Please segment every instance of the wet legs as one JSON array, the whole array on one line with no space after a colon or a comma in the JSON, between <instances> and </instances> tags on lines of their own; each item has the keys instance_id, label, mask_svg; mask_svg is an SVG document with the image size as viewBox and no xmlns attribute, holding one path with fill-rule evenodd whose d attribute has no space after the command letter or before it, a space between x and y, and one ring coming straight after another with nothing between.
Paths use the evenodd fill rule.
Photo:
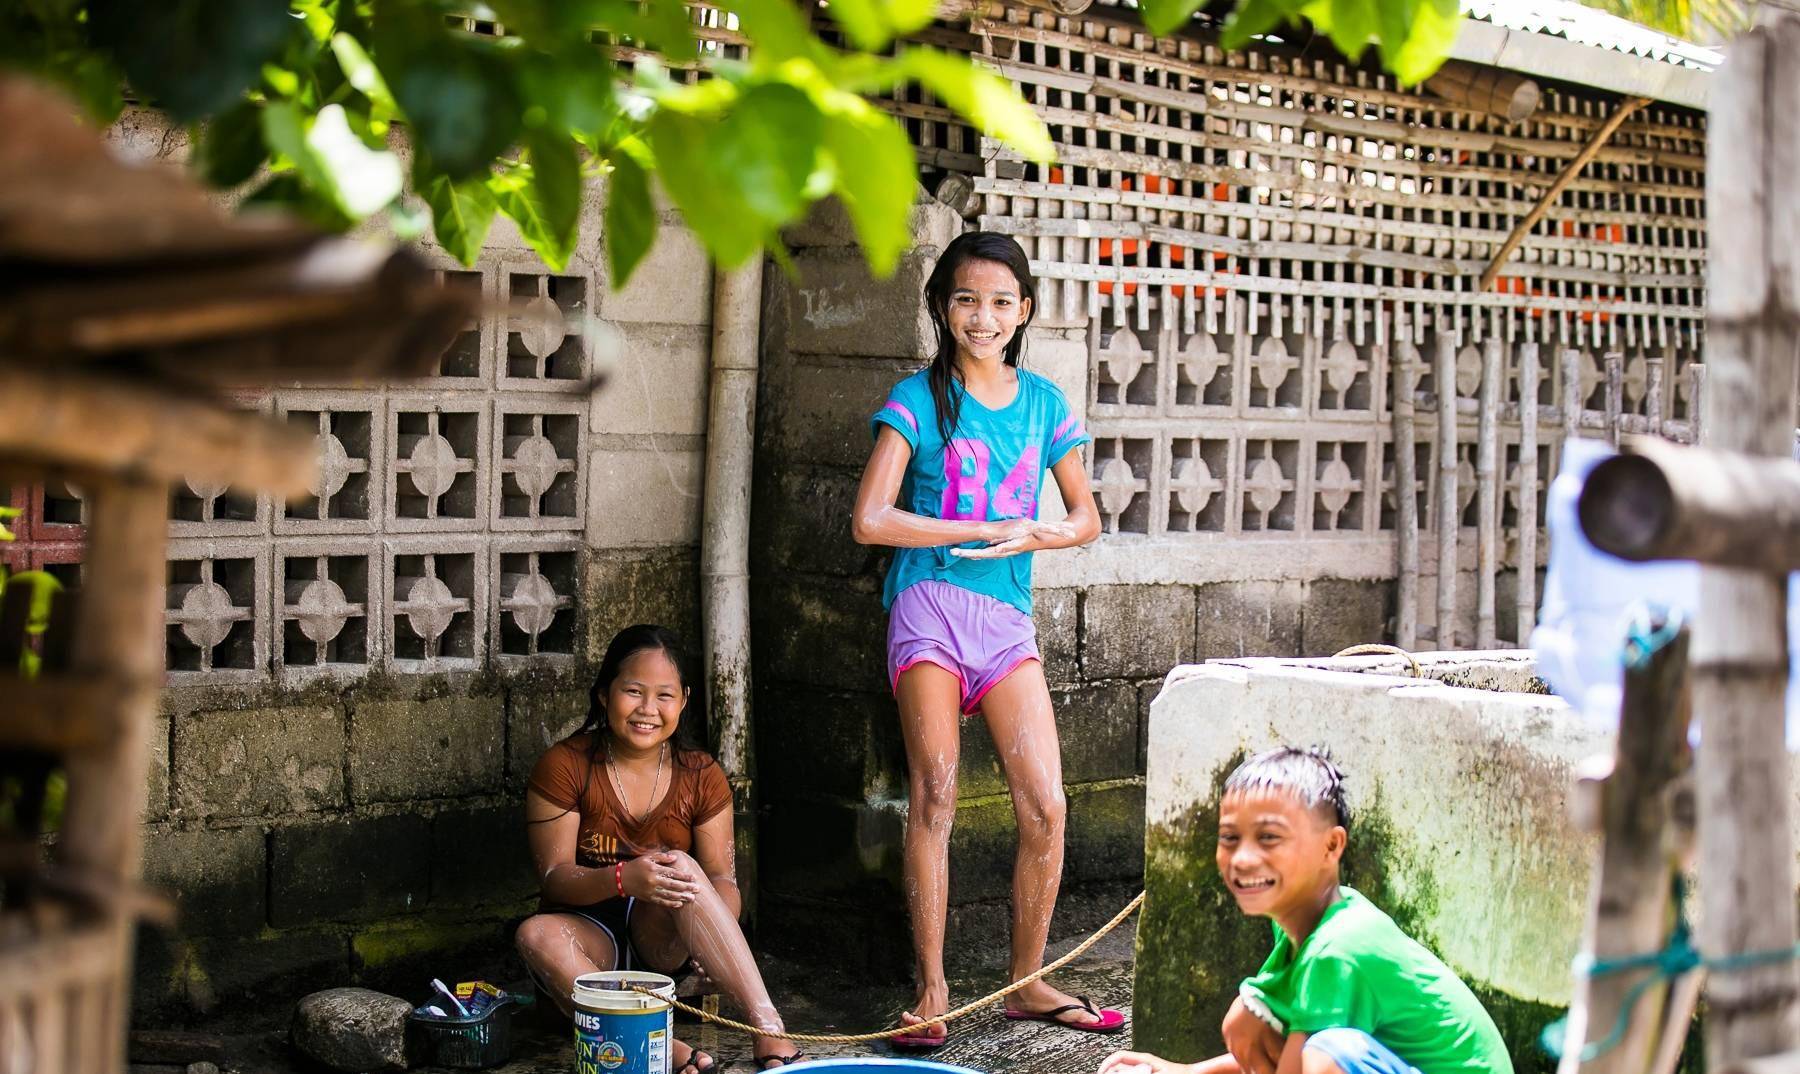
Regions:
<instances>
[{"instance_id":1,"label":"wet legs","mask_svg":"<svg viewBox=\"0 0 1800 1074\"><path fill-rule=\"evenodd\" d=\"M957 771L960 744L961 688L958 679L942 667L922 662L901 673L896 691L909 770L909 802L904 840L904 881L907 905L912 924L918 994L914 1012L927 1018L948 1011L948 990L943 961L949 840L955 814Z\"/></svg>"}]
</instances>

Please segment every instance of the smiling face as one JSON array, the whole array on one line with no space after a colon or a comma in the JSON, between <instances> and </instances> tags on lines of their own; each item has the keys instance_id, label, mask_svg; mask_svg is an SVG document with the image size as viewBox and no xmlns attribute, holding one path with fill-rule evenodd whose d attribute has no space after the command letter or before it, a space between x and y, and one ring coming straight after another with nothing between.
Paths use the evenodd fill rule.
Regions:
<instances>
[{"instance_id":1,"label":"smiling face","mask_svg":"<svg viewBox=\"0 0 1800 1074\"><path fill-rule=\"evenodd\" d=\"M1244 913L1284 921L1316 905L1324 894L1335 893L1339 863L1346 841L1346 830L1280 787L1228 792L1221 800L1216 859L1223 880Z\"/></svg>"},{"instance_id":2,"label":"smiling face","mask_svg":"<svg viewBox=\"0 0 1800 1074\"><path fill-rule=\"evenodd\" d=\"M618 673L608 688L604 699L607 724L616 742L632 753L648 752L659 747L675 734L689 695L678 669L667 652L661 649L644 649L630 655L620 663Z\"/></svg>"},{"instance_id":3,"label":"smiling face","mask_svg":"<svg viewBox=\"0 0 1800 1074\"><path fill-rule=\"evenodd\" d=\"M1020 286L1011 269L999 262L986 260L967 260L957 267L945 315L961 359L974 361L997 360L1003 357L1006 346L1030 314L1030 299L1022 297Z\"/></svg>"}]
</instances>

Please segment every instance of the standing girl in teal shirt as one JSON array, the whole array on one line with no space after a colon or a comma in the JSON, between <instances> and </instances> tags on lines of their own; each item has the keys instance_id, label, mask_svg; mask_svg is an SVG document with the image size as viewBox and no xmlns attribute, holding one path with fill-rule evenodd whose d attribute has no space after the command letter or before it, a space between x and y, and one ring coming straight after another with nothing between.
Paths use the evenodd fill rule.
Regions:
<instances>
[{"instance_id":1,"label":"standing girl in teal shirt","mask_svg":"<svg viewBox=\"0 0 1800 1074\"><path fill-rule=\"evenodd\" d=\"M1002 761L1018 822L1019 846L1014 870L1011 969L1015 981L1040 969L1062 870L1065 814L1058 737L1031 616L1031 553L1086 544L1100 533L1100 519L1078 447L1091 439L1051 381L1019 367L1025 330L1035 309L1035 290L1025 253L1010 236L976 231L959 236L946 247L925 287L925 299L938 339L930 367L898 383L871 422L876 441L861 482L852 524L858 543L896 547L883 595L889 612L888 665L908 757L910 781L904 869L919 988L915 1009L901 1020L920 1029L895 1039L900 1046L934 1047L946 1041L944 1025L929 1020L949 1010L943 962L949 838L955 811L960 717L982 713ZM1115 1032L1124 1018L1039 981L1007 998L1007 1017L1047 1021L1084 1031ZM1057 524L1038 520L1039 495L1046 471L1054 475L1069 515Z\"/></svg>"}]
</instances>

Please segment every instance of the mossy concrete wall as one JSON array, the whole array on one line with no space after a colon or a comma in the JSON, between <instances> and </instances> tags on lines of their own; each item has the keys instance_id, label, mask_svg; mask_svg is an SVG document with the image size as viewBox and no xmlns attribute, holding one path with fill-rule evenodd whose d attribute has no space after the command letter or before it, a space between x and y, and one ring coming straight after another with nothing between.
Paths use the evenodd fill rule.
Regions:
<instances>
[{"instance_id":1,"label":"mossy concrete wall","mask_svg":"<svg viewBox=\"0 0 1800 1074\"><path fill-rule=\"evenodd\" d=\"M1218 793L1225 777L1245 756L1278 743L1326 744L1347 773L1354 812L1343 877L1438 954L1474 988L1499 1023L1520 1071L1551 1069L1535 1040L1569 998L1569 969L1584 924L1592 838L1572 830L1565 799L1578 759L1611 750L1610 734L1581 725L1556 697L1457 687L1443 680L1525 688L1532 681L1515 659L1436 667L1425 680L1379 673L1355 674L1275 661L1247 661L1177 669L1150 709L1146 847L1148 899L1138 937L1134 1045L1187 1061L1220 1052L1219 1022L1241 979L1256 970L1270 948L1270 925L1239 914L1214 865Z\"/></svg>"}]
</instances>

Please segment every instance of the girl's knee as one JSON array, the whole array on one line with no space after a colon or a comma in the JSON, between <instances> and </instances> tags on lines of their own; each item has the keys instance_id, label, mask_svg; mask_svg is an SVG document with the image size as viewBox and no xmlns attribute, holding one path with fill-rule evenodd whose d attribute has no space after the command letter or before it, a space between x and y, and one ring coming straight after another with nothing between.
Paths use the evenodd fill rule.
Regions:
<instances>
[{"instance_id":1,"label":"girl's knee","mask_svg":"<svg viewBox=\"0 0 1800 1074\"><path fill-rule=\"evenodd\" d=\"M1062 833L1066 825L1067 806L1065 793L1059 784L1044 788L1021 788L1015 795L1016 818L1022 835L1051 836Z\"/></svg>"},{"instance_id":2,"label":"girl's knee","mask_svg":"<svg viewBox=\"0 0 1800 1074\"><path fill-rule=\"evenodd\" d=\"M522 956L529 959L548 947L557 930L566 930L566 926L560 925L551 915L539 914L528 917L518 925L515 931L515 947Z\"/></svg>"},{"instance_id":3,"label":"girl's knee","mask_svg":"<svg viewBox=\"0 0 1800 1074\"><path fill-rule=\"evenodd\" d=\"M957 802L956 772L952 769L944 773L929 773L917 775L912 780L909 809L916 812L919 818L933 827L948 827L954 816Z\"/></svg>"}]
</instances>

